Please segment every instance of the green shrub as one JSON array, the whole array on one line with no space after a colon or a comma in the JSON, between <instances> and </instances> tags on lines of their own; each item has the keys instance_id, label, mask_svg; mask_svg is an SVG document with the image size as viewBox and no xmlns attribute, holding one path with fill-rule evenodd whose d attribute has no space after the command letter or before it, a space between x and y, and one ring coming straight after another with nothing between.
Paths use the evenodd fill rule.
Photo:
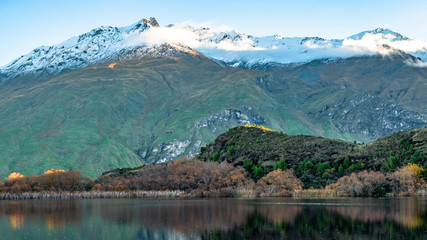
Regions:
<instances>
[{"instance_id":1,"label":"green shrub","mask_svg":"<svg viewBox=\"0 0 427 240\"><path fill-rule=\"evenodd\" d=\"M425 161L425 158L423 153L417 150L416 150L412 156L411 157L409 161L413 163L421 163Z\"/></svg>"},{"instance_id":2,"label":"green shrub","mask_svg":"<svg viewBox=\"0 0 427 240\"><path fill-rule=\"evenodd\" d=\"M329 173L326 171L325 171L322 176L323 179L327 179L329 177Z\"/></svg>"},{"instance_id":3,"label":"green shrub","mask_svg":"<svg viewBox=\"0 0 427 240\"><path fill-rule=\"evenodd\" d=\"M392 169L396 167L396 163L397 161L396 157L392 156L389 158L389 167Z\"/></svg>"},{"instance_id":4,"label":"green shrub","mask_svg":"<svg viewBox=\"0 0 427 240\"><path fill-rule=\"evenodd\" d=\"M355 164L354 164L350 165L350 167L348 169L349 172L354 172L357 168Z\"/></svg>"},{"instance_id":5,"label":"green shrub","mask_svg":"<svg viewBox=\"0 0 427 240\"><path fill-rule=\"evenodd\" d=\"M346 157L345 158L343 163L343 167L346 169L348 169L348 167L349 167L351 162L350 161L348 156Z\"/></svg>"},{"instance_id":6,"label":"green shrub","mask_svg":"<svg viewBox=\"0 0 427 240\"><path fill-rule=\"evenodd\" d=\"M274 170L280 169L282 170L286 170L288 166L287 165L286 161L284 159L280 159L280 161L276 163L275 167L274 165Z\"/></svg>"},{"instance_id":7,"label":"green shrub","mask_svg":"<svg viewBox=\"0 0 427 240\"><path fill-rule=\"evenodd\" d=\"M353 164L348 168L349 172L354 172L358 170L363 170L365 168L365 164L363 162L359 161Z\"/></svg>"},{"instance_id":8,"label":"green shrub","mask_svg":"<svg viewBox=\"0 0 427 240\"><path fill-rule=\"evenodd\" d=\"M383 171L389 171L390 169L389 164L386 162L385 161L382 165L380 170Z\"/></svg>"},{"instance_id":9,"label":"green shrub","mask_svg":"<svg viewBox=\"0 0 427 240\"><path fill-rule=\"evenodd\" d=\"M230 155L234 153L234 146L232 145L228 147L228 152Z\"/></svg>"},{"instance_id":10,"label":"green shrub","mask_svg":"<svg viewBox=\"0 0 427 240\"><path fill-rule=\"evenodd\" d=\"M248 158L245 158L243 164L243 168L247 170L247 171L251 171L253 166L253 165L252 161Z\"/></svg>"},{"instance_id":11,"label":"green shrub","mask_svg":"<svg viewBox=\"0 0 427 240\"><path fill-rule=\"evenodd\" d=\"M342 164L340 164L338 169L338 173L341 177L344 173L344 169Z\"/></svg>"},{"instance_id":12,"label":"green shrub","mask_svg":"<svg viewBox=\"0 0 427 240\"><path fill-rule=\"evenodd\" d=\"M311 161L307 161L306 163L305 161L304 168L304 169L308 169L306 170L313 168L314 166L314 165Z\"/></svg>"},{"instance_id":13,"label":"green shrub","mask_svg":"<svg viewBox=\"0 0 427 240\"><path fill-rule=\"evenodd\" d=\"M320 174L324 172L325 170L330 168L330 166L329 162L324 162L322 163L318 163L316 166L316 170L317 174Z\"/></svg>"},{"instance_id":14,"label":"green shrub","mask_svg":"<svg viewBox=\"0 0 427 240\"><path fill-rule=\"evenodd\" d=\"M251 178L255 180L256 181L263 177L264 175L264 171L261 166L256 165L255 164L252 168Z\"/></svg>"},{"instance_id":15,"label":"green shrub","mask_svg":"<svg viewBox=\"0 0 427 240\"><path fill-rule=\"evenodd\" d=\"M219 152L215 152L212 156L212 161L214 161L215 162L219 160L220 154Z\"/></svg>"},{"instance_id":16,"label":"green shrub","mask_svg":"<svg viewBox=\"0 0 427 240\"><path fill-rule=\"evenodd\" d=\"M306 181L307 179L307 175L305 172L300 179L303 181Z\"/></svg>"}]
</instances>

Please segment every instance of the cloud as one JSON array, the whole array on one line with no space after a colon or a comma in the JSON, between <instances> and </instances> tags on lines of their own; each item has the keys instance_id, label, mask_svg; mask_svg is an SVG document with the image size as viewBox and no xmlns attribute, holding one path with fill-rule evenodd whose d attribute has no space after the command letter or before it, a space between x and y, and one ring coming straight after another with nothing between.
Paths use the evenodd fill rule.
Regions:
<instances>
[{"instance_id":1,"label":"cloud","mask_svg":"<svg viewBox=\"0 0 427 240\"><path fill-rule=\"evenodd\" d=\"M167 26L162 26L160 27L154 27L149 29L142 32L135 32L125 36L128 40L126 40L127 46L135 46L143 44L154 45L160 45L166 43L179 43L187 45L191 47L198 47L201 42L197 41L198 37L196 33L187 28L178 27L174 26L169 27Z\"/></svg>"},{"instance_id":2,"label":"cloud","mask_svg":"<svg viewBox=\"0 0 427 240\"><path fill-rule=\"evenodd\" d=\"M394 36L391 34L376 34L368 33L363 36L360 40L349 39L345 39L341 47L350 49L357 53L357 52L366 53L379 53L384 55L389 54L393 52L393 50L401 50L408 53L414 53L418 51L427 51L427 44L421 41L409 39L406 40L394 41Z\"/></svg>"},{"instance_id":3,"label":"cloud","mask_svg":"<svg viewBox=\"0 0 427 240\"><path fill-rule=\"evenodd\" d=\"M241 35L233 30L231 27L224 26L211 28L201 27L203 25L185 22L179 24L167 26L155 27L146 30L142 32L134 32L124 36L127 40L126 43L126 47L137 46L144 44L151 45L159 45L167 43L172 43L170 44L178 43L183 44L192 48L198 48L209 49L213 48L230 51L255 50L254 51L263 49L259 47L254 47L254 43L246 36Z\"/></svg>"},{"instance_id":4,"label":"cloud","mask_svg":"<svg viewBox=\"0 0 427 240\"><path fill-rule=\"evenodd\" d=\"M298 38L284 38L275 36L259 37L250 37L244 34L238 33L228 26L210 27L210 24L198 24L190 22L186 22L178 24L151 28L141 32L135 32L131 33L125 37L127 46L154 45L160 45L165 43L174 44L179 43L193 48L209 57L215 58L229 62L238 61L272 61L282 63L304 62L322 58L345 58L354 56L379 54L386 55L390 54L399 49L415 56L420 53L427 51L427 44L420 41L410 39L395 41L396 36L392 34L383 34L367 33L356 39L349 38L342 40L328 40L317 38L306 39ZM421 61L407 64L413 66L421 66L425 67L425 63Z\"/></svg>"},{"instance_id":5,"label":"cloud","mask_svg":"<svg viewBox=\"0 0 427 240\"><path fill-rule=\"evenodd\" d=\"M408 60L404 62L409 66L414 67L423 68L427 67L427 62L422 61L417 59L416 61Z\"/></svg>"}]
</instances>

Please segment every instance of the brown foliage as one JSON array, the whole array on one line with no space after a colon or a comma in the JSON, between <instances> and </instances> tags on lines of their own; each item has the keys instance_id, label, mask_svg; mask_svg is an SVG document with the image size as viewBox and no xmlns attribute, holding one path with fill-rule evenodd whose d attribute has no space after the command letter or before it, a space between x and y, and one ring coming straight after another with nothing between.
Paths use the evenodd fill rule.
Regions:
<instances>
[{"instance_id":1,"label":"brown foliage","mask_svg":"<svg viewBox=\"0 0 427 240\"><path fill-rule=\"evenodd\" d=\"M221 196L230 196L236 193L239 188L244 188L254 183L247 178L244 169L237 167L233 167L231 164L224 162L220 164L215 162L204 162L194 158L190 159L182 159L165 163L148 165L140 169L137 176L129 177L114 177L104 176L99 178L95 190L100 190L109 191L113 190L118 186L125 186L130 190L181 190L193 193L198 196L210 196L214 195Z\"/></svg>"},{"instance_id":2,"label":"brown foliage","mask_svg":"<svg viewBox=\"0 0 427 240\"><path fill-rule=\"evenodd\" d=\"M419 185L419 184L416 183L419 182L419 177L418 177L416 172L414 172L413 168L409 166L405 166L405 167L399 169L394 172L387 174L387 178L390 184L392 191L397 194L409 194L413 193L418 189Z\"/></svg>"},{"instance_id":3,"label":"brown foliage","mask_svg":"<svg viewBox=\"0 0 427 240\"><path fill-rule=\"evenodd\" d=\"M39 187L44 190L49 191L80 191L84 190L83 181L83 177L79 171L55 171L49 170L44 174L39 177Z\"/></svg>"},{"instance_id":4,"label":"brown foliage","mask_svg":"<svg viewBox=\"0 0 427 240\"><path fill-rule=\"evenodd\" d=\"M291 196L295 190L301 190L304 184L298 178L294 176L292 170L288 170L284 171L280 169L271 172L262 178L257 182L257 189L260 193L261 196Z\"/></svg>"},{"instance_id":5,"label":"brown foliage","mask_svg":"<svg viewBox=\"0 0 427 240\"><path fill-rule=\"evenodd\" d=\"M337 182L326 186L325 190L334 190L340 192L345 196L379 196L385 194L386 177L380 172L376 172L372 171L368 172L367 170L357 173L353 173L349 176L344 176L337 180Z\"/></svg>"},{"instance_id":6,"label":"brown foliage","mask_svg":"<svg viewBox=\"0 0 427 240\"><path fill-rule=\"evenodd\" d=\"M2 191L14 193L30 192L51 191L59 192L64 191L82 191L88 188L92 188L92 180L88 178L83 177L79 171L49 170L45 174L38 176L33 176L25 177L18 173L12 173L7 179L4 186L1 190Z\"/></svg>"}]
</instances>

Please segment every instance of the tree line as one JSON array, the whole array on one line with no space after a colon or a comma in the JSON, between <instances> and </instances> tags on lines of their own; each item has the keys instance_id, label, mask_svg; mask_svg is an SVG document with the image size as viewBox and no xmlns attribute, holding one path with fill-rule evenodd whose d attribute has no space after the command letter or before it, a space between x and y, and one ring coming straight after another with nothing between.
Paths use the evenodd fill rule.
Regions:
<instances>
[{"instance_id":1,"label":"tree line","mask_svg":"<svg viewBox=\"0 0 427 240\"><path fill-rule=\"evenodd\" d=\"M184 191L188 196L203 197L242 197L293 196L294 192L303 191L304 183L295 176L292 169L286 169L285 161L279 162L274 170L263 176L257 175L258 180L254 180L254 167L248 163L242 167L225 162L209 162L201 161L195 158L183 158L178 160L164 163L146 165L133 173L115 174L105 174L94 180L83 176L79 171L49 170L39 176L25 176L19 173L11 173L5 180L3 184L0 180L0 192L19 194L26 192L82 192L86 191L105 192L113 191L117 192L138 191L173 191L177 190ZM401 194L412 194L422 190L427 190L427 185L423 179L424 170L421 166L412 163L387 174L376 171L363 171L345 176L319 190L322 191L332 191L341 196L383 196L388 193Z\"/></svg>"}]
</instances>

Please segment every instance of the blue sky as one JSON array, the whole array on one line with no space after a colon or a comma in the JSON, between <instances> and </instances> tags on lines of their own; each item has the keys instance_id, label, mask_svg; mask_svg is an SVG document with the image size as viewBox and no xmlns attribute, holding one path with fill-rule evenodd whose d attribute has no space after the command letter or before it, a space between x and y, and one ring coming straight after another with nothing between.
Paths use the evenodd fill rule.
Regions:
<instances>
[{"instance_id":1,"label":"blue sky","mask_svg":"<svg viewBox=\"0 0 427 240\"><path fill-rule=\"evenodd\" d=\"M380 26L389 28L411 38L427 42L427 1L423 0L342 0L260 1L233 1L229 0L203 1L179 1L175 0L161 1L122 0L118 1L106 0L77 0L69 1L47 0L0 0L0 66L5 64L41 45L51 45L64 41L69 38L84 33L102 25L123 26L129 25L145 17L155 16L161 25L189 21L197 23L208 23L213 26L230 26L241 32L258 36L277 34L288 37L299 36L317 36L327 38L342 38L366 30L370 30Z\"/></svg>"}]
</instances>

